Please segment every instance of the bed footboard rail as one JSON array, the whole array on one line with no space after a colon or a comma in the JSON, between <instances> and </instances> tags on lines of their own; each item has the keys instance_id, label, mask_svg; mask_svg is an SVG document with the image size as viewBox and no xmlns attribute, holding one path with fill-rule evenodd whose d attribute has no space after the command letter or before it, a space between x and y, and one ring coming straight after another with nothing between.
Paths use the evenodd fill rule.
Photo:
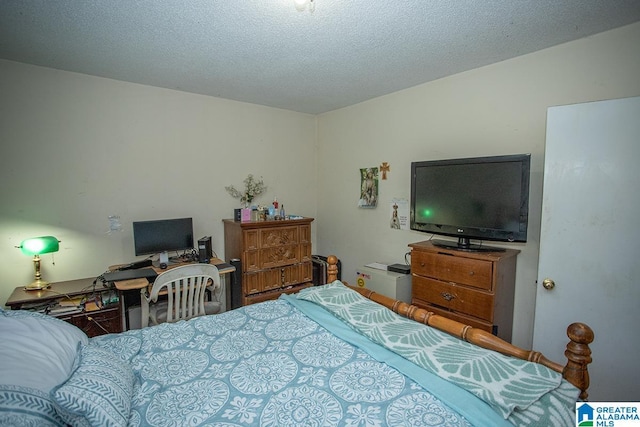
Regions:
<instances>
[{"instance_id":1,"label":"bed footboard rail","mask_svg":"<svg viewBox=\"0 0 640 427\"><path fill-rule=\"evenodd\" d=\"M350 287L369 299L385 306L400 315L435 328L478 346L499 352L506 355L541 364L553 370L562 374L564 378L580 390L580 399L587 401L589 382L588 364L592 362L590 345L594 338L594 334L591 328L586 324L577 322L568 326L567 335L570 340L564 353L568 362L564 365L551 361L539 352L531 350L526 350L507 342L490 333L436 314L427 310L374 292L368 289L351 286ZM326 258L329 265L327 272L328 283L337 280L337 257L332 255Z\"/></svg>"}]
</instances>

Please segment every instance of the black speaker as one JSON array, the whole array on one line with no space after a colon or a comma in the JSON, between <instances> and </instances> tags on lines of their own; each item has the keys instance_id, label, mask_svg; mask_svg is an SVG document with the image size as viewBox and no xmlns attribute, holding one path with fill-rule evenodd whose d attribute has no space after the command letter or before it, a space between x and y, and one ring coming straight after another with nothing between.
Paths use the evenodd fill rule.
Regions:
<instances>
[{"instance_id":1,"label":"black speaker","mask_svg":"<svg viewBox=\"0 0 640 427\"><path fill-rule=\"evenodd\" d=\"M199 260L200 263L209 263L212 257L212 245L210 236L206 236L198 240L198 244Z\"/></svg>"},{"instance_id":2,"label":"black speaker","mask_svg":"<svg viewBox=\"0 0 640 427\"><path fill-rule=\"evenodd\" d=\"M228 262L235 267L235 272L231 275L230 288L227 297L228 304L227 307L234 309L242 306L242 267L240 259L232 259Z\"/></svg>"},{"instance_id":3,"label":"black speaker","mask_svg":"<svg viewBox=\"0 0 640 427\"><path fill-rule=\"evenodd\" d=\"M313 281L313 286L323 285L327 283L327 273L328 267L327 256L316 255L312 255ZM341 276L342 269L341 260L338 260L337 265L338 268L337 279L341 281L342 274Z\"/></svg>"}]
</instances>

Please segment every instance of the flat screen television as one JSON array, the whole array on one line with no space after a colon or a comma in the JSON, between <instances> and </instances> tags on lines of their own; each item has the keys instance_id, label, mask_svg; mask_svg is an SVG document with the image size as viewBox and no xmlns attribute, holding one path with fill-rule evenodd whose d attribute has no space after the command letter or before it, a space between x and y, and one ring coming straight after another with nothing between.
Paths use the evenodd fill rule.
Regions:
<instances>
[{"instance_id":1,"label":"flat screen television","mask_svg":"<svg viewBox=\"0 0 640 427\"><path fill-rule=\"evenodd\" d=\"M192 218L178 218L176 219L168 219L145 221L139 221L133 222L133 231L135 255L138 256L142 255L165 254L171 251L192 250L194 247L194 238Z\"/></svg>"},{"instance_id":2,"label":"flat screen television","mask_svg":"<svg viewBox=\"0 0 640 427\"><path fill-rule=\"evenodd\" d=\"M462 250L494 250L499 249L471 243L471 239L510 242L526 242L527 238L530 173L530 154L411 162L411 175L410 226L412 230L459 238L457 243L444 240L433 240L434 244Z\"/></svg>"}]
</instances>

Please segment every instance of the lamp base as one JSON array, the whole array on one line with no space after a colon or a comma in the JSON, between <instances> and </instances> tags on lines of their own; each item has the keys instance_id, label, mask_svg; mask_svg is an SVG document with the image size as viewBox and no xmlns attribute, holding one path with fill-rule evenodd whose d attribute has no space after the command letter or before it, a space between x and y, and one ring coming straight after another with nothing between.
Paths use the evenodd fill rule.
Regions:
<instances>
[{"instance_id":1,"label":"lamp base","mask_svg":"<svg viewBox=\"0 0 640 427\"><path fill-rule=\"evenodd\" d=\"M34 290L40 290L48 288L50 285L50 283L46 281L42 280L36 280L30 284L25 286L25 290L29 291Z\"/></svg>"}]
</instances>

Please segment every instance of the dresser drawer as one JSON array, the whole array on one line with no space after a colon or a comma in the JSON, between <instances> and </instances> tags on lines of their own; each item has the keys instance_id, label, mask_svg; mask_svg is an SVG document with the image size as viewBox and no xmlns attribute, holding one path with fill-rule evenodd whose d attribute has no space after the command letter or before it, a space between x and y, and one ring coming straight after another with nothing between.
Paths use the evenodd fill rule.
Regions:
<instances>
[{"instance_id":1,"label":"dresser drawer","mask_svg":"<svg viewBox=\"0 0 640 427\"><path fill-rule=\"evenodd\" d=\"M488 293L464 287L456 284L444 282L414 275L413 279L412 294L413 298L422 300L430 304L479 318L488 322L493 322L493 310L494 296Z\"/></svg>"},{"instance_id":2,"label":"dresser drawer","mask_svg":"<svg viewBox=\"0 0 640 427\"><path fill-rule=\"evenodd\" d=\"M259 235L259 230L245 230L243 233L243 246L245 251L253 250L257 250L260 246Z\"/></svg>"},{"instance_id":3,"label":"dresser drawer","mask_svg":"<svg viewBox=\"0 0 640 427\"><path fill-rule=\"evenodd\" d=\"M309 261L310 263L312 260L312 248L311 243L302 243L299 245L300 251L300 261L303 262Z\"/></svg>"},{"instance_id":4,"label":"dresser drawer","mask_svg":"<svg viewBox=\"0 0 640 427\"><path fill-rule=\"evenodd\" d=\"M281 294L287 294L296 293L303 289L313 286L311 283L304 283L304 284L288 287L284 289L279 289L279 290L263 292L259 294L251 295L247 295L243 296L243 305L248 305L270 300L274 300L280 297Z\"/></svg>"},{"instance_id":5,"label":"dresser drawer","mask_svg":"<svg viewBox=\"0 0 640 427\"><path fill-rule=\"evenodd\" d=\"M300 271L300 265L297 264L279 268L270 269L260 273L262 280L262 291L265 291L277 289L297 284L302 282Z\"/></svg>"},{"instance_id":6,"label":"dresser drawer","mask_svg":"<svg viewBox=\"0 0 640 427\"><path fill-rule=\"evenodd\" d=\"M264 269L284 266L298 263L301 261L299 245L282 245L282 246L263 248L259 250L259 268Z\"/></svg>"},{"instance_id":7,"label":"dresser drawer","mask_svg":"<svg viewBox=\"0 0 640 427\"><path fill-rule=\"evenodd\" d=\"M243 264L243 270L248 272L284 266L294 264L306 260L307 257L300 257L301 248L297 245L287 245L289 246L271 247L258 250L248 251L244 253L242 258Z\"/></svg>"},{"instance_id":8,"label":"dresser drawer","mask_svg":"<svg viewBox=\"0 0 640 427\"><path fill-rule=\"evenodd\" d=\"M300 225L299 228L299 239L300 243L304 243L311 244L311 226L309 225Z\"/></svg>"},{"instance_id":9,"label":"dresser drawer","mask_svg":"<svg viewBox=\"0 0 640 427\"><path fill-rule=\"evenodd\" d=\"M262 292L262 286L260 282L260 274L257 272L247 272L242 274L242 282L243 294L247 295L250 294L256 294Z\"/></svg>"},{"instance_id":10,"label":"dresser drawer","mask_svg":"<svg viewBox=\"0 0 640 427\"><path fill-rule=\"evenodd\" d=\"M261 248L275 247L285 245L294 245L300 242L299 226L290 226L288 227L280 227L260 230L259 244Z\"/></svg>"},{"instance_id":11,"label":"dresser drawer","mask_svg":"<svg viewBox=\"0 0 640 427\"><path fill-rule=\"evenodd\" d=\"M456 256L452 256L445 254L415 251L412 254L412 274L437 278L443 281L458 283L490 291L492 290L493 262L477 259L472 259Z\"/></svg>"},{"instance_id":12,"label":"dresser drawer","mask_svg":"<svg viewBox=\"0 0 640 427\"><path fill-rule=\"evenodd\" d=\"M68 316L60 316L59 318L78 327L90 337L93 337L109 333L118 333L123 331L122 324L122 317L119 303L101 310L92 312L86 312L75 314Z\"/></svg>"},{"instance_id":13,"label":"dresser drawer","mask_svg":"<svg viewBox=\"0 0 640 427\"><path fill-rule=\"evenodd\" d=\"M306 282L312 282L312 262L305 262L297 264L263 270L256 272L250 272L243 274L243 283L246 294L255 294L267 291L275 290L297 285Z\"/></svg>"}]
</instances>

